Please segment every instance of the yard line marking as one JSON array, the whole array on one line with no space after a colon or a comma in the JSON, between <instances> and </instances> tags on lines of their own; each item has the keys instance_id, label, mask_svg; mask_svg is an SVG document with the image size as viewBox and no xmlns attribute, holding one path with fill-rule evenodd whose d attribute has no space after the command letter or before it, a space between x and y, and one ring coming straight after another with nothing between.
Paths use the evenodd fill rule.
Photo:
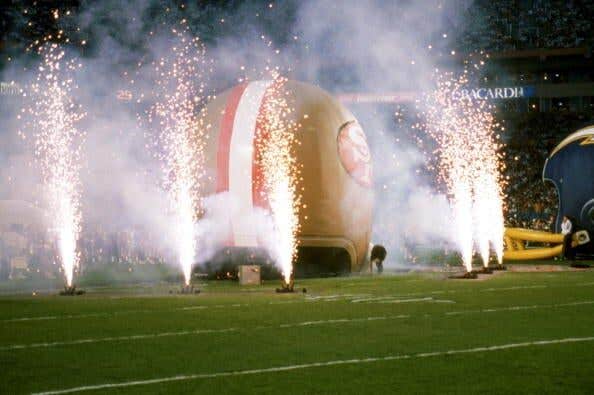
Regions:
<instances>
[{"instance_id":1,"label":"yard line marking","mask_svg":"<svg viewBox=\"0 0 594 395\"><path fill-rule=\"evenodd\" d=\"M15 322L34 321L81 318L102 317L107 317L119 315L146 313L161 313L175 311L180 311L199 310L213 308L221 308L238 307L249 306L249 304L230 304L228 305L209 305L189 306L163 310L131 310L117 311L106 313L90 313L84 314L62 315L50 316L24 317L12 318L0 320L0 322Z\"/></svg>"},{"instance_id":2,"label":"yard line marking","mask_svg":"<svg viewBox=\"0 0 594 395\"><path fill-rule=\"evenodd\" d=\"M226 328L224 329L208 329L190 330L174 332L165 332L149 334L144 334L124 336L116 336L100 338L92 338L66 341L39 343L25 344L17 344L0 347L0 351L14 350L36 348L45 348L59 346L75 345L95 343L120 341L139 340L155 338L192 335L214 333L222 333L238 331L238 328Z\"/></svg>"},{"instance_id":3,"label":"yard line marking","mask_svg":"<svg viewBox=\"0 0 594 395\"><path fill-rule=\"evenodd\" d=\"M594 301L581 301L575 302L556 304L542 305L532 305L514 306L510 306L498 308L491 308L476 310L456 311L446 312L445 315L460 315L467 314L486 313L508 311L515 311L536 309L545 308L552 308L565 307L585 305L590 305L594 304Z\"/></svg>"},{"instance_id":4,"label":"yard line marking","mask_svg":"<svg viewBox=\"0 0 594 395\"><path fill-rule=\"evenodd\" d=\"M402 303L415 302L432 301L433 299L432 297L428 297L408 299L398 299L398 297L390 296L385 296L381 297L377 297L358 299L351 300L351 303L374 302L390 301L390 303Z\"/></svg>"},{"instance_id":5,"label":"yard line marking","mask_svg":"<svg viewBox=\"0 0 594 395\"><path fill-rule=\"evenodd\" d=\"M138 340L176 336L183 336L201 334L234 332L281 328L304 327L319 325L329 325L343 323L351 323L410 318L415 317L411 315L399 314L401 315L374 316L355 318L342 318L314 321L307 321L275 325L240 328L204 329L134 335L116 337L94 338L55 342L24 344L17 344L0 346L0 351L4 351L37 348L43 348L104 342L108 342ZM456 315L528 310L532 309L565 307L587 305L594 305L594 300L558 304L542 305L508 306L507 307L483 309L479 310L453 311L435 314L424 314L417 316L425 318L440 316L452 316Z\"/></svg>"},{"instance_id":6,"label":"yard line marking","mask_svg":"<svg viewBox=\"0 0 594 395\"><path fill-rule=\"evenodd\" d=\"M106 313L88 313L82 314L64 315L48 316L28 317L12 318L8 319L0 320L0 322L10 322L33 321L51 320L64 319L83 318L102 317L107 317L119 315L142 313L159 313L164 312L157 310L129 310L125 311L117 311ZM181 310L185 308L177 308L172 310L174 311Z\"/></svg>"},{"instance_id":7,"label":"yard line marking","mask_svg":"<svg viewBox=\"0 0 594 395\"><path fill-rule=\"evenodd\" d=\"M486 292L501 291L510 290L531 289L544 289L550 287L547 285L533 285L531 286L517 286L498 288L490 288L479 290L482 292Z\"/></svg>"},{"instance_id":8,"label":"yard line marking","mask_svg":"<svg viewBox=\"0 0 594 395\"><path fill-rule=\"evenodd\" d=\"M362 322L384 320L410 318L410 315L403 315L391 316L375 316L359 318L354 318L336 319L313 321L308 321L290 324L282 324L278 326L281 328L302 327L307 326L321 325L342 323L357 322Z\"/></svg>"},{"instance_id":9,"label":"yard line marking","mask_svg":"<svg viewBox=\"0 0 594 395\"><path fill-rule=\"evenodd\" d=\"M290 301L285 301L269 302L268 305L279 305L288 304L292 304L297 303L302 301L300 300L288 300Z\"/></svg>"},{"instance_id":10,"label":"yard line marking","mask_svg":"<svg viewBox=\"0 0 594 395\"><path fill-rule=\"evenodd\" d=\"M306 326L324 324L346 323L352 321L349 319L330 319L332 320L314 321L309 321L293 324L282 324L278 326L281 328L286 328L302 326Z\"/></svg>"},{"instance_id":11,"label":"yard line marking","mask_svg":"<svg viewBox=\"0 0 594 395\"><path fill-rule=\"evenodd\" d=\"M60 318L62 316L42 316L40 317L28 317L14 318L2 320L2 322L15 322L24 321L43 320L52 320Z\"/></svg>"},{"instance_id":12,"label":"yard line marking","mask_svg":"<svg viewBox=\"0 0 594 395\"><path fill-rule=\"evenodd\" d=\"M390 298L377 301L377 303L388 303L395 304L402 303L423 302L425 301L430 302L434 302L435 300L431 297L424 297L426 298L406 299Z\"/></svg>"},{"instance_id":13,"label":"yard line marking","mask_svg":"<svg viewBox=\"0 0 594 395\"><path fill-rule=\"evenodd\" d=\"M236 332L241 330L237 328L225 328L221 329L207 329L189 330L173 332L168 332L112 337L83 339L68 341L38 343L26 344L17 344L4 346L0 346L0 351L18 350L22 349L39 348L97 343L102 342L108 342L138 340L150 339L163 337L182 336L201 334ZM244 328L243 330L256 330L280 328L300 327L341 323L370 321L405 318L409 318L409 315L398 315L396 316L383 316L356 318L335 319L327 320L298 322L289 324L281 324L277 326L259 326L251 328Z\"/></svg>"},{"instance_id":14,"label":"yard line marking","mask_svg":"<svg viewBox=\"0 0 594 395\"><path fill-rule=\"evenodd\" d=\"M6 319L0 321L1 322L13 322L32 321L51 320L64 319L79 318L102 317L118 314L117 311L113 313L93 313L74 315L65 315L49 316L29 317L25 317ZM139 312L137 311L131 311L132 312ZM125 313L131 313L130 312Z\"/></svg>"},{"instance_id":15,"label":"yard line marking","mask_svg":"<svg viewBox=\"0 0 594 395\"><path fill-rule=\"evenodd\" d=\"M116 383L110 383L91 385L33 393L33 395L58 395L77 392L129 387L134 386L157 384L179 381L250 375L281 372L339 365L354 365L380 362L445 356L452 355L491 352L510 349L561 344L588 342L594 341L594 336L590 337L581 337L541 340L517 343L512 343L463 349L456 349L440 351L394 355L356 358L344 360L336 360L290 365L279 366L266 368L221 372L181 375L143 380L138 380Z\"/></svg>"},{"instance_id":16,"label":"yard line marking","mask_svg":"<svg viewBox=\"0 0 594 395\"><path fill-rule=\"evenodd\" d=\"M314 300L333 299L342 299L361 298L374 296L371 294L335 294L333 295L326 295L310 296L306 296L307 301L308 300Z\"/></svg>"},{"instance_id":17,"label":"yard line marking","mask_svg":"<svg viewBox=\"0 0 594 395\"><path fill-rule=\"evenodd\" d=\"M408 299L401 299L396 297L390 296L384 296L386 297L369 298L363 299L359 299L351 300L352 303L365 303L388 304L396 304L405 303L420 302L443 303L456 303L455 301L451 300L434 299L433 297L428 297Z\"/></svg>"},{"instance_id":18,"label":"yard line marking","mask_svg":"<svg viewBox=\"0 0 594 395\"><path fill-rule=\"evenodd\" d=\"M320 302L332 302L349 300L357 298L369 297L373 296L370 294L338 294L334 295L308 295L303 299L284 301L269 302L268 304L272 305L291 304L299 303Z\"/></svg>"}]
</instances>

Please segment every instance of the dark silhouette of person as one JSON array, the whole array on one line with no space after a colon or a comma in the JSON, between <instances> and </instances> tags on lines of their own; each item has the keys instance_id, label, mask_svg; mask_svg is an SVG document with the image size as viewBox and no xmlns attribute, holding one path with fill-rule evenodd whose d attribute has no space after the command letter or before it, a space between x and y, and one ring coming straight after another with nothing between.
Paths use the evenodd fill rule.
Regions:
<instances>
[{"instance_id":1,"label":"dark silhouette of person","mask_svg":"<svg viewBox=\"0 0 594 395\"><path fill-rule=\"evenodd\" d=\"M381 245L374 245L371 251L370 258L372 264L375 263L377 271L380 275L383 271L383 262L387 256L387 252L385 248Z\"/></svg>"}]
</instances>

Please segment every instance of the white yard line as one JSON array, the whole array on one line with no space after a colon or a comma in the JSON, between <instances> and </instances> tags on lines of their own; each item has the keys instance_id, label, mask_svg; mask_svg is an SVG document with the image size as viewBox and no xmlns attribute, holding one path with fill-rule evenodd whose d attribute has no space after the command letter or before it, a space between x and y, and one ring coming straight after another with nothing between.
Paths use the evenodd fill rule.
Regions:
<instances>
[{"instance_id":1,"label":"white yard line","mask_svg":"<svg viewBox=\"0 0 594 395\"><path fill-rule=\"evenodd\" d=\"M534 305L512 306L497 308L491 308L476 310L456 311L446 312L445 315L458 315L469 314L486 313L508 311L514 311L527 310L547 308L554 308L576 306L586 305L590 305L594 304L594 301L580 301L578 302L574 302L557 304L541 305Z\"/></svg>"},{"instance_id":2,"label":"white yard line","mask_svg":"<svg viewBox=\"0 0 594 395\"><path fill-rule=\"evenodd\" d=\"M594 336L588 337L553 339L485 346L472 348L429 352L371 357L365 357L342 360L325 361L265 368L255 369L185 375L179 375L152 379L131 381L115 383L108 383L84 386L35 393L32 395L55 395L87 391L106 390L116 388L167 383L172 382L214 378L253 375L267 373L272 373L341 365L358 365L379 362L434 357L463 354L483 353L520 348L544 346L548 345L587 342L594 341Z\"/></svg>"},{"instance_id":3,"label":"white yard line","mask_svg":"<svg viewBox=\"0 0 594 395\"><path fill-rule=\"evenodd\" d=\"M242 330L237 328L225 328L221 329L206 329L188 330L172 332L163 332L159 333L97 338L91 338L68 341L52 342L25 344L16 344L4 346L0 346L0 351L17 350L35 348L44 348L60 346L65 346L106 342L131 341L138 340L151 339L163 337L184 336L203 334L236 332ZM243 328L243 330L257 330L283 328L300 327L323 325L331 325L340 323L359 322L366 322L382 320L409 318L409 315L398 315L396 316L381 316L358 318L332 319L328 320L310 321L282 324L271 326L259 326L251 328Z\"/></svg>"},{"instance_id":4,"label":"white yard line","mask_svg":"<svg viewBox=\"0 0 594 395\"><path fill-rule=\"evenodd\" d=\"M4 346L0 347L0 351L14 350L36 348L45 348L58 346L62 346L86 344L105 342L127 341L149 339L164 337L182 336L215 333L222 333L238 331L238 328L227 328L223 329L205 329L191 330L172 332L164 332L149 334L143 334L124 336L118 336L99 338L91 338L68 341L25 344L19 344Z\"/></svg>"},{"instance_id":5,"label":"white yard line","mask_svg":"<svg viewBox=\"0 0 594 395\"><path fill-rule=\"evenodd\" d=\"M369 298L362 300L361 299L350 301L353 303L364 303L387 304L392 304L409 303L418 302L441 303L457 303L452 300L439 299L435 299L432 297L414 298L410 299L406 299L391 297L381 297L379 298Z\"/></svg>"},{"instance_id":6,"label":"white yard line","mask_svg":"<svg viewBox=\"0 0 594 395\"><path fill-rule=\"evenodd\" d=\"M64 319L85 318L102 317L106 317L125 314L139 313L143 313L158 312L153 310L131 310L127 311L119 311L107 313L87 313L83 314L63 315L48 316L28 317L12 318L10 319L0 320L0 322L6 322L4 323L15 322L38 321L53 320Z\"/></svg>"},{"instance_id":7,"label":"white yard line","mask_svg":"<svg viewBox=\"0 0 594 395\"><path fill-rule=\"evenodd\" d=\"M162 337L185 336L204 334L222 333L255 330L302 327L307 327L321 325L332 325L336 324L365 322L413 318L412 315L402 314L398 315L374 316L355 318L341 318L325 320L299 322L246 328L201 329L159 333L109 337L101 338L91 338L67 341L37 343L25 344L16 344L0 346L0 351L10 351L35 348L44 348L106 342L116 342L141 340L158 338ZM436 314L420 314L418 317L428 318L438 316L451 316L469 314L473 314L540 309L547 309L565 307L588 305L594 305L594 300L584 301L558 304L538 305L510 306L495 308L476 310L471 310L453 311Z\"/></svg>"},{"instance_id":8,"label":"white yard line","mask_svg":"<svg viewBox=\"0 0 594 395\"><path fill-rule=\"evenodd\" d=\"M388 300L392 301L397 300L404 303L409 302L417 302L430 301L434 298L430 297L417 298L407 299L402 299L397 296L380 296L378 297L360 298L351 300L352 303L378 302L381 301Z\"/></svg>"},{"instance_id":9,"label":"white yard line","mask_svg":"<svg viewBox=\"0 0 594 395\"><path fill-rule=\"evenodd\" d=\"M278 326L281 328L302 327L307 326L323 325L344 323L359 322L364 322L395 319L410 318L410 315L397 315L395 316L376 316L359 318L343 319L324 320L314 321L308 321L296 323L288 324L282 324Z\"/></svg>"},{"instance_id":10,"label":"white yard line","mask_svg":"<svg viewBox=\"0 0 594 395\"><path fill-rule=\"evenodd\" d=\"M1 320L0 321L5 323L14 322L39 321L65 319L83 318L102 317L107 317L119 315L146 313L158 314L160 313L178 311L203 310L208 309L220 309L234 307L240 307L249 306L249 304L229 304L227 305L202 305L181 307L165 310L130 310L116 311L105 313L90 313L82 314L64 315L46 316L13 318Z\"/></svg>"},{"instance_id":11,"label":"white yard line","mask_svg":"<svg viewBox=\"0 0 594 395\"><path fill-rule=\"evenodd\" d=\"M544 289L550 287L547 285L534 285L530 286L517 286L498 288L490 288L479 290L482 292L494 292L512 290L533 289Z\"/></svg>"}]
</instances>

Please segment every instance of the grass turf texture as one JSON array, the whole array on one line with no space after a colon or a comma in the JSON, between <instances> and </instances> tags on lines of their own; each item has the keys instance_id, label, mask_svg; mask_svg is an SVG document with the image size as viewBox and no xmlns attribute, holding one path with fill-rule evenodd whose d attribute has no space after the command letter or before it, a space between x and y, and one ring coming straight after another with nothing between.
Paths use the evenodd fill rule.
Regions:
<instances>
[{"instance_id":1,"label":"grass turf texture","mask_svg":"<svg viewBox=\"0 0 594 395\"><path fill-rule=\"evenodd\" d=\"M332 361L405 355L411 358L315 367L287 371L175 381L83 392L91 394L182 393L356 394L384 392L395 393L593 393L594 341L521 347L510 349L415 358L417 353L438 352L543 340L594 337L594 270L574 272L535 273L503 273L480 280L444 280L441 274L416 274L376 277L353 277L297 281L296 287L307 287L308 294L275 294L276 282L244 289L235 283L205 283L200 295L167 295L170 286L92 289L81 297L35 296L4 296L0 298L0 393L29 393L185 375L217 373ZM72 343L82 339L90 342Z\"/></svg>"}]
</instances>

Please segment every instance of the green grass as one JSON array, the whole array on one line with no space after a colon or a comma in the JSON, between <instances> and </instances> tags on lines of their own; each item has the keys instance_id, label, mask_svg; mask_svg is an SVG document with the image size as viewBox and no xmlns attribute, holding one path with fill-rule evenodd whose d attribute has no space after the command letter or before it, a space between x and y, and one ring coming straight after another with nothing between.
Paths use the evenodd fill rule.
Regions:
<instances>
[{"instance_id":1,"label":"green grass","mask_svg":"<svg viewBox=\"0 0 594 395\"><path fill-rule=\"evenodd\" d=\"M594 271L541 273L501 273L484 280L447 280L440 274L416 274L305 280L298 281L297 286L307 288L308 294L274 294L275 282L259 287L241 287L234 283L205 282L201 295L169 295L167 285L97 288L80 297L62 297L51 295L0 297L0 393L27 393L186 375L206 374L355 359L406 356L410 358L309 367L287 371L204 378L89 391L84 393L233 394L237 393L280 394L441 393L590 393L594 392L594 341L528 346L508 349L421 357L417 354L547 340L594 337ZM200 333L179 334L178 332L204 330ZM93 339L87 343L71 343L83 339ZM39 346L30 345L55 342L59 344ZM40 319L14 321L24 317Z\"/></svg>"}]
</instances>

